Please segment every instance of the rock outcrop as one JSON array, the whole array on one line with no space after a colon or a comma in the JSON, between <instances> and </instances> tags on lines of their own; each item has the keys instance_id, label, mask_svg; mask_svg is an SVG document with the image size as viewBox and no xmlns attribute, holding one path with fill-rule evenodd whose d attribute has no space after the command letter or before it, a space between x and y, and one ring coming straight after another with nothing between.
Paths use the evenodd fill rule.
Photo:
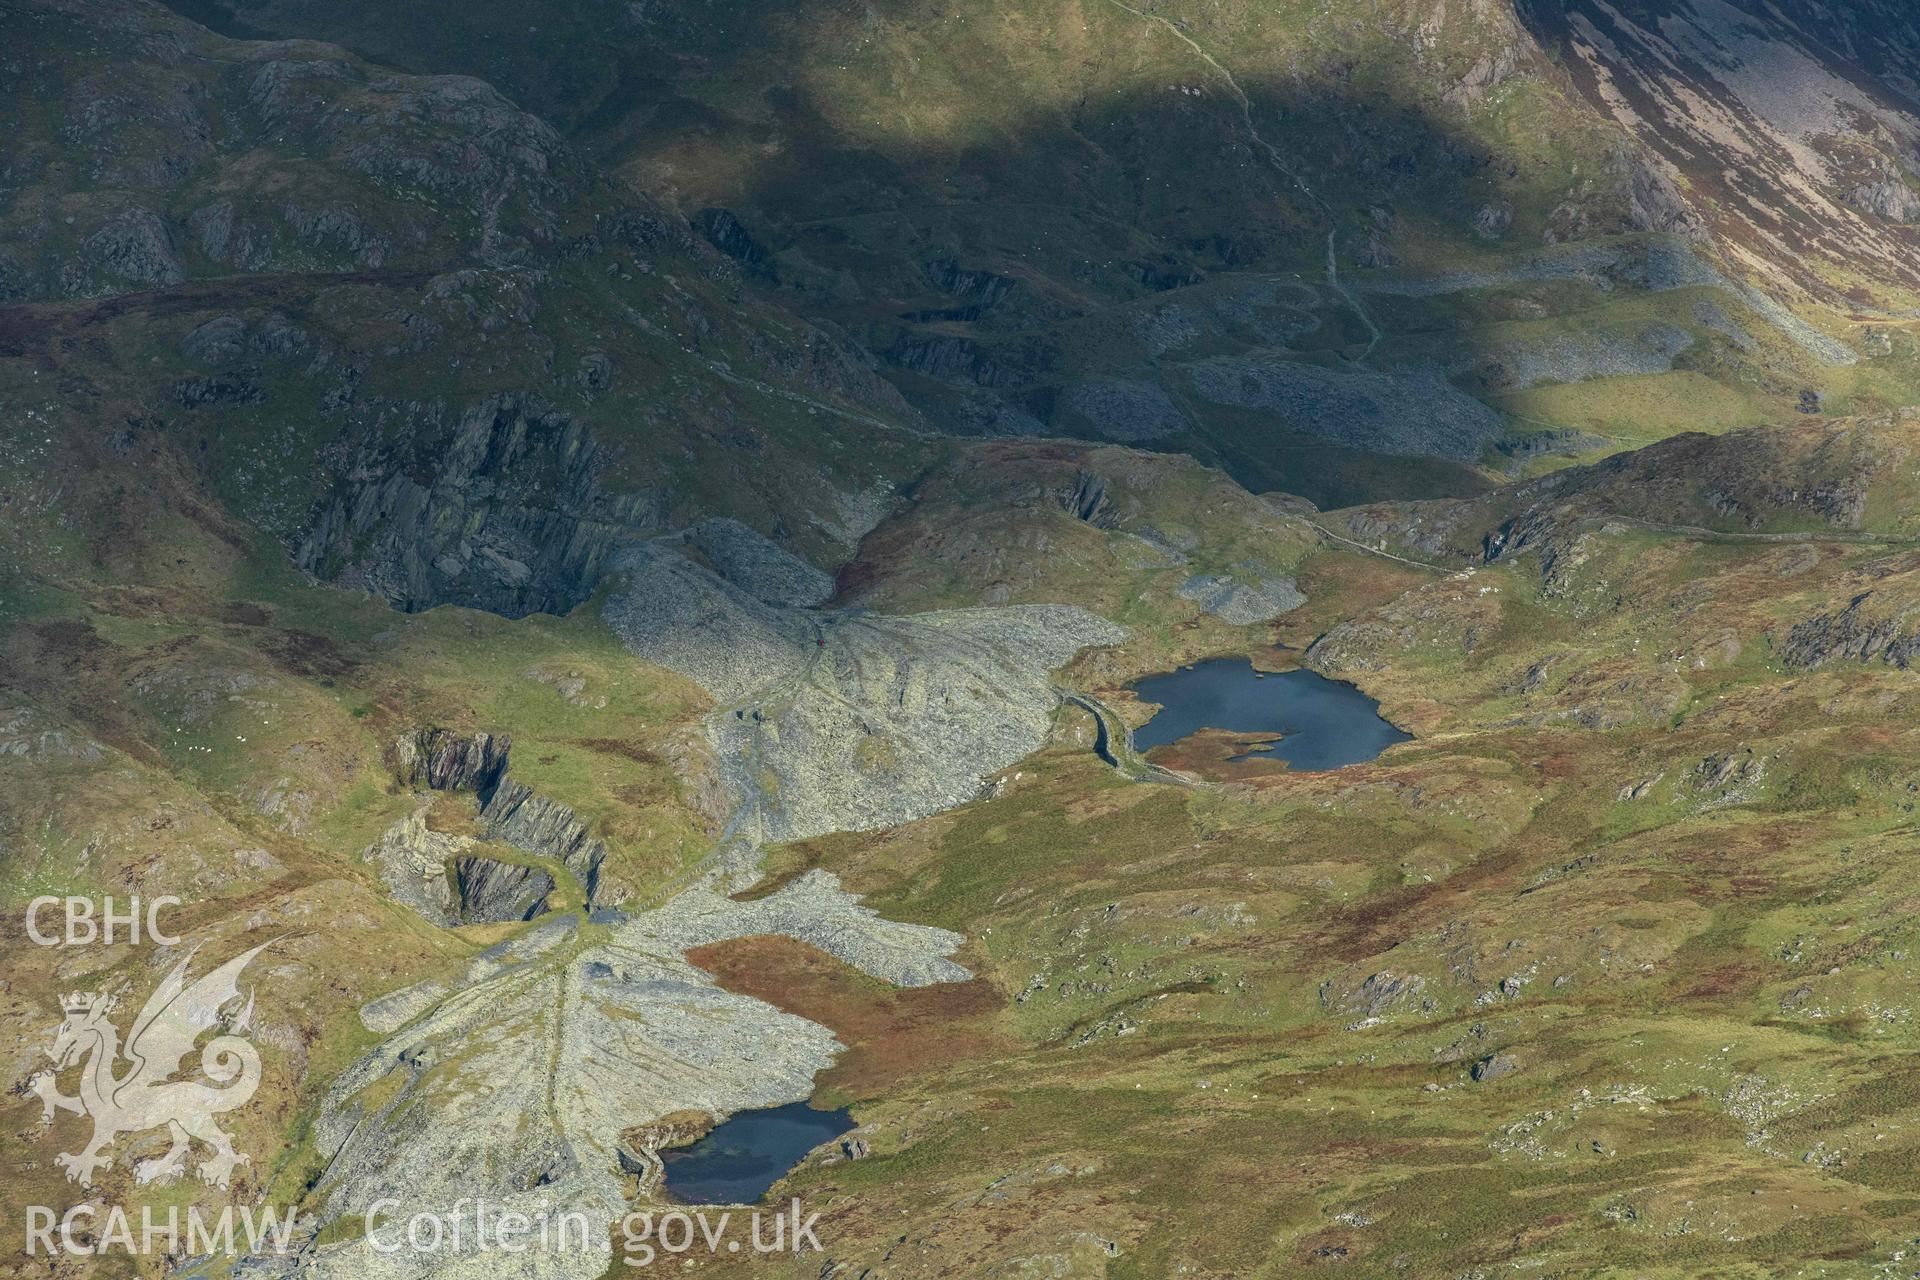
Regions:
<instances>
[{"instance_id":1,"label":"rock outcrop","mask_svg":"<svg viewBox=\"0 0 1920 1280\"><path fill-rule=\"evenodd\" d=\"M364 856L379 868L393 896L440 925L530 920L547 909L559 875L576 880L588 906L593 904L607 850L571 808L541 796L507 775L512 740L506 736L483 733L463 737L441 728L428 728L400 738L392 750L397 774L405 784L437 791L473 792L478 805L479 836L432 831L426 824L427 805L392 826ZM532 857L503 856L506 849Z\"/></svg>"},{"instance_id":2,"label":"rock outcrop","mask_svg":"<svg viewBox=\"0 0 1920 1280\"><path fill-rule=\"evenodd\" d=\"M1835 661L1880 662L1905 670L1920 658L1920 610L1910 605L1884 604L1870 591L1858 595L1842 610L1821 614L1794 624L1781 648L1781 657L1789 666L1809 670Z\"/></svg>"},{"instance_id":3,"label":"rock outcrop","mask_svg":"<svg viewBox=\"0 0 1920 1280\"><path fill-rule=\"evenodd\" d=\"M1185 580L1175 591L1181 598L1198 602L1204 611L1235 625L1251 625L1270 621L1306 602L1306 597L1290 579L1269 577L1249 574L1250 582L1233 575L1195 575Z\"/></svg>"},{"instance_id":4,"label":"rock outcrop","mask_svg":"<svg viewBox=\"0 0 1920 1280\"><path fill-rule=\"evenodd\" d=\"M1364 368L1327 366L1275 355L1214 356L1186 367L1195 395L1212 404L1273 414L1290 429L1367 451L1401 454L1429 454L1461 459L1477 458L1486 444L1504 430L1500 415L1451 384L1437 369L1414 368L1384 373Z\"/></svg>"},{"instance_id":5,"label":"rock outcrop","mask_svg":"<svg viewBox=\"0 0 1920 1280\"><path fill-rule=\"evenodd\" d=\"M481 809L480 817L486 837L539 856L555 859L579 878L591 903L597 890L601 866L608 852L603 842L593 837L587 826L570 807L540 796L524 785L507 778L492 794Z\"/></svg>"},{"instance_id":6,"label":"rock outcrop","mask_svg":"<svg viewBox=\"0 0 1920 1280\"><path fill-rule=\"evenodd\" d=\"M396 440L372 435L358 444L294 554L297 564L316 576L360 586L408 612L453 602L513 617L539 612L563 614L589 597L613 549L632 535L659 530L665 519L659 499L642 491L614 494L602 490L600 450L583 424L537 397L503 393L454 412L438 402L411 407L407 432Z\"/></svg>"},{"instance_id":7,"label":"rock outcrop","mask_svg":"<svg viewBox=\"0 0 1920 1280\"><path fill-rule=\"evenodd\" d=\"M556 885L552 875L539 867L476 854L456 858L451 865L463 923L530 920L545 912Z\"/></svg>"},{"instance_id":8,"label":"rock outcrop","mask_svg":"<svg viewBox=\"0 0 1920 1280\"><path fill-rule=\"evenodd\" d=\"M463 737L443 728L430 727L399 739L394 748L396 771L407 785L445 791L466 790L477 793L483 802L490 798L506 772L511 746L511 738L484 733Z\"/></svg>"}]
</instances>

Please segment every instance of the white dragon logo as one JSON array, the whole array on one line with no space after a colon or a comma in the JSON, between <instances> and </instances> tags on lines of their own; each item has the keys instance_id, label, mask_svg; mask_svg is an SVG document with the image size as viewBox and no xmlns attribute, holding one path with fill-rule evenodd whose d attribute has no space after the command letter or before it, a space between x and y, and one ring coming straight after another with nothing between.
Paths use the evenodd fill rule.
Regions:
<instances>
[{"instance_id":1,"label":"white dragon logo","mask_svg":"<svg viewBox=\"0 0 1920 1280\"><path fill-rule=\"evenodd\" d=\"M192 1138L213 1149L197 1168L199 1178L217 1187L227 1188L234 1167L251 1162L214 1121L214 1115L243 1105L260 1083L261 1061L256 1048L243 1037L251 1021L253 998L222 1027L221 1010L239 997L238 976L267 943L246 952L187 986L185 975L193 953L182 959L147 1001L130 1029L124 1050L109 1016L117 1000L87 992L62 997L64 1020L48 1053L55 1066L28 1082L43 1106L43 1121L50 1123L57 1109L93 1117L93 1138L81 1152L55 1155L70 1181L91 1187L95 1171L113 1163L103 1151L118 1136L166 1126L173 1144L163 1156L135 1163L135 1182L168 1184L185 1171ZM200 1050L200 1067L214 1085L195 1080L172 1080L204 1031L223 1029ZM86 1058L76 1098L59 1093L56 1074ZM123 1075L114 1072L123 1055L131 1064Z\"/></svg>"}]
</instances>

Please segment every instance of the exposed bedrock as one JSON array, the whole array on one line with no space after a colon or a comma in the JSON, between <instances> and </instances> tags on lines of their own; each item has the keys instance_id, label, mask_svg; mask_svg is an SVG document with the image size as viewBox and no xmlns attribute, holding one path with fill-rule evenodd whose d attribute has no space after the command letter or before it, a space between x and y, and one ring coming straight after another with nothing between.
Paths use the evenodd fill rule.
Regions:
<instances>
[{"instance_id":1,"label":"exposed bedrock","mask_svg":"<svg viewBox=\"0 0 1920 1280\"><path fill-rule=\"evenodd\" d=\"M1344 445L1386 453L1427 454L1472 460L1504 429L1498 413L1453 386L1437 368L1411 368L1387 374L1364 368L1336 368L1273 355L1214 356L1186 367L1195 395L1213 404L1272 413L1291 428L1335 440Z\"/></svg>"},{"instance_id":2,"label":"exposed bedrock","mask_svg":"<svg viewBox=\"0 0 1920 1280\"><path fill-rule=\"evenodd\" d=\"M463 922L461 904L449 874L450 863L478 845L468 836L432 831L426 824L427 805L389 827L378 842L364 850L363 858L378 870L391 896L436 924L451 925Z\"/></svg>"},{"instance_id":3,"label":"exposed bedrock","mask_svg":"<svg viewBox=\"0 0 1920 1280\"><path fill-rule=\"evenodd\" d=\"M399 739L395 746L396 769L405 783L434 790L467 790L475 792L483 803L488 800L506 772L512 739L485 733L463 737L443 728L429 727Z\"/></svg>"},{"instance_id":4,"label":"exposed bedrock","mask_svg":"<svg viewBox=\"0 0 1920 1280\"><path fill-rule=\"evenodd\" d=\"M602 489L602 453L584 425L535 396L502 393L470 406L449 422L449 409L437 402L406 407L412 422L399 440L369 439L359 444L293 554L298 565L319 577L362 588L409 612L453 602L516 618L534 612L565 613L589 597L610 552L625 539L662 527L659 497L646 492L615 493Z\"/></svg>"},{"instance_id":5,"label":"exposed bedrock","mask_svg":"<svg viewBox=\"0 0 1920 1280\"><path fill-rule=\"evenodd\" d=\"M463 923L529 920L545 912L556 885L551 874L540 868L476 854L454 859L452 869Z\"/></svg>"},{"instance_id":6,"label":"exposed bedrock","mask_svg":"<svg viewBox=\"0 0 1920 1280\"><path fill-rule=\"evenodd\" d=\"M1251 625L1269 621L1305 603L1307 599L1292 579L1259 575L1256 571L1250 571L1251 581L1242 581L1231 575L1194 575L1182 582L1175 592L1181 598L1197 602L1207 612L1235 625Z\"/></svg>"},{"instance_id":7,"label":"exposed bedrock","mask_svg":"<svg viewBox=\"0 0 1920 1280\"><path fill-rule=\"evenodd\" d=\"M1907 601L1882 601L1870 590L1853 599L1844 610L1823 613L1792 625L1779 656L1791 667L1809 670L1835 661L1880 662L1905 670L1920 659L1920 612Z\"/></svg>"},{"instance_id":8,"label":"exposed bedrock","mask_svg":"<svg viewBox=\"0 0 1920 1280\"><path fill-rule=\"evenodd\" d=\"M483 807L480 815L485 837L540 856L557 859L579 878L590 902L598 886L599 874L607 852L604 843L592 837L587 825L567 806L547 799L509 778L503 781Z\"/></svg>"},{"instance_id":9,"label":"exposed bedrock","mask_svg":"<svg viewBox=\"0 0 1920 1280\"><path fill-rule=\"evenodd\" d=\"M556 885L553 871L534 862L504 856L499 846L556 862L577 879L591 905L607 850L571 808L546 798L508 776L510 737L483 733L463 737L441 728L426 728L400 738L393 749L397 774L406 784L438 791L469 791L479 803L479 837L432 831L425 822L428 805L392 826L365 856L379 868L394 897L442 925L531 919L546 910Z\"/></svg>"}]
</instances>

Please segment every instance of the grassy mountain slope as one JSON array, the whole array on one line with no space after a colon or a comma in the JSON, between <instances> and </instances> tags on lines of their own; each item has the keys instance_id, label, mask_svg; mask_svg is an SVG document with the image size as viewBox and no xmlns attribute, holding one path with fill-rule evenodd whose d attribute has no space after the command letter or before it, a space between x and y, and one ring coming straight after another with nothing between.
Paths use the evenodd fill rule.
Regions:
<instances>
[{"instance_id":1,"label":"grassy mountain slope","mask_svg":"<svg viewBox=\"0 0 1920 1280\"><path fill-rule=\"evenodd\" d=\"M1905 738L1915 557L1905 545L1721 543L1621 526L1590 532L1576 555L1521 554L1469 573L1436 574L1337 624L1279 625L1317 668L1357 680L1418 737L1371 764L1329 775L1237 771L1187 757L1221 782L1193 789L1128 785L1074 751L1038 758L993 799L884 837L841 837L794 847L785 865L832 867L898 915L966 930L1004 1003L952 1043L929 1046L914 1011L877 1006L822 974L788 986L744 948L710 957L733 982L845 1022L856 1048L839 1073L875 1156L806 1170L789 1184L832 1206L833 1258L858 1266L883 1255L901 1275L983 1273L1016 1260L1077 1275L1298 1275L1337 1262L1356 1275L1455 1275L1525 1266L1565 1274L1854 1276L1888 1264L1913 1231L1906 1052L1910 1032L1911 902L1901 868L1911 844L1915 779ZM916 1052L933 1065L921 1076L892 1065Z\"/></svg>"},{"instance_id":2,"label":"grassy mountain slope","mask_svg":"<svg viewBox=\"0 0 1920 1280\"><path fill-rule=\"evenodd\" d=\"M1236 6L1215 10L633 5L311 6L288 0L186 6L54 2L6 5L4 117L14 142L0 200L0 904L17 913L34 894L182 894L179 923L212 958L279 936L256 1026L268 1082L232 1125L253 1160L230 1189L135 1184L130 1163L165 1143L129 1134L98 1194L130 1205L296 1203L348 1240L320 1131L328 1090L382 1039L367 1002L485 969L487 949L569 919L592 946L585 878L502 838L472 785L434 784L418 744L510 736L511 769L572 848L602 844L592 903L642 916L728 852L728 778L774 776L715 756L705 719L780 723L781 696L732 706L622 638L607 610L623 551L741 596L723 569L743 546L824 607L753 597L801 655L792 688L857 718L889 694L930 721L983 696L975 666L915 684L899 614L1076 603L1128 629L1033 683L1099 698L1101 732L1148 715L1126 682L1197 656L1238 652L1355 681L1415 738L1341 772L1302 774L1191 744L1155 755L1190 781L1144 781L1099 759L1089 703L1061 703L1047 744L954 808L893 828L771 847L758 901L810 869L832 871L888 919L956 931L972 979L897 990L793 935L737 937L691 953L720 982L830 1028L847 1049L818 1083L859 1121L864 1157L821 1149L778 1188L820 1209L827 1253L757 1266L757 1274L1197 1276L1572 1274L1692 1277L1897 1274L1920 1231L1912 1076L1914 733L1920 602L1911 418L1796 413L1900 401L1913 351L1898 322L1782 312L1736 270L1737 210L1707 203L1587 99L1581 73L1500 5ZM150 949L43 949L0 935L5 1219L80 1196L51 1160L85 1141L80 1117L43 1124L31 1087L64 990L153 983ZM434 921L408 902L463 885L462 857L555 880L544 917ZM1901 93L1901 14L1827 29ZM737 668L757 661L719 606L687 627ZM658 1065L665 1018L630 1025L622 1081ZM411 1077L362 1091L373 1129L412 1107ZM57 1276L141 1274L119 1260L65 1259ZM886 774L885 736L862 728L861 769ZM396 839L425 860L408 881L383 860ZM971 439L930 428L1125 439ZM991 650L991 634L954 627L955 650Z\"/></svg>"}]
</instances>

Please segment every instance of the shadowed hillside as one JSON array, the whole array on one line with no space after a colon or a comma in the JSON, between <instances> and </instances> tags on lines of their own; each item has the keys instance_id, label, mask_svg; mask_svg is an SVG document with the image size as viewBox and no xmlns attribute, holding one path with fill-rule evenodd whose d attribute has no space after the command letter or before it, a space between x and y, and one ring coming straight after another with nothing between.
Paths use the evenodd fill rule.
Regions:
<instances>
[{"instance_id":1,"label":"shadowed hillside","mask_svg":"<svg viewBox=\"0 0 1920 1280\"><path fill-rule=\"evenodd\" d=\"M1895 314L1856 315L1865 286L1883 312L1907 307L1898 159L1912 151L1903 87L1861 66L1842 93L1815 14L1767 29L1796 71L1793 92L1746 104L1741 84L1694 77L1738 127L1628 110L1603 93L1578 11L1546 5L1399 3L1142 9L1118 3L887 4L448 6L423 24L384 6L313 6L294 0L204 0L194 12L231 30L328 36L407 67L485 75L615 170L674 205L760 289L860 342L914 406L951 432L1073 435L1201 451L1254 487L1298 491L1323 504L1474 491L1498 476L1588 459L1680 429L1753 425L1806 412L1881 412L1913 399L1914 341ZM1703 51L1734 9L1699 16L1698 60L1733 64ZM1865 35L1885 66L1898 55L1899 23ZM1678 55L1622 42L1617 54L1662 67ZM1722 189L1708 170L1749 173L1747 197ZM1801 143L1816 114L1839 132ZM1871 285L1844 263L1877 262Z\"/></svg>"}]
</instances>

